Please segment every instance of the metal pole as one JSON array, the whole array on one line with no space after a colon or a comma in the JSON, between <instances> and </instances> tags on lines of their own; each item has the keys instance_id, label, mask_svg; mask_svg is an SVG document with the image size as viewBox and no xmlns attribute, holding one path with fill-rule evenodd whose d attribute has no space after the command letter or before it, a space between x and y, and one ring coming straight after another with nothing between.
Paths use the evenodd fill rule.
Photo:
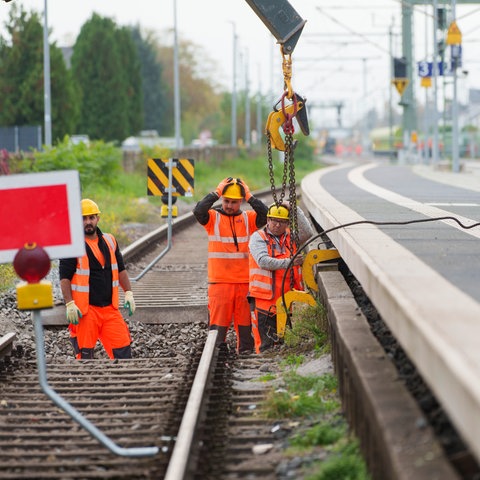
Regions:
<instances>
[{"instance_id":1,"label":"metal pole","mask_svg":"<svg viewBox=\"0 0 480 480\"><path fill-rule=\"evenodd\" d=\"M52 135L51 112L51 97L50 74L50 54L48 36L48 0L44 0L44 15L43 38L44 69L44 116L45 138L45 145L49 147L52 145Z\"/></svg>"},{"instance_id":2,"label":"metal pole","mask_svg":"<svg viewBox=\"0 0 480 480\"><path fill-rule=\"evenodd\" d=\"M101 443L112 452L121 456L131 457L152 456L158 453L158 447L136 447L128 448L120 447L95 426L54 390L51 387L48 383L46 369L45 354L42 318L39 310L32 310L32 318L34 322L34 326L36 342L37 366L40 386L44 392L53 402Z\"/></svg>"},{"instance_id":3,"label":"metal pole","mask_svg":"<svg viewBox=\"0 0 480 480\"><path fill-rule=\"evenodd\" d=\"M393 87L390 82L389 89L389 142L390 160L392 161L394 159L393 148L394 150L393 139L393 105L392 91ZM393 79L393 21L392 17L392 24L389 29L389 49L390 57L389 55L390 65L390 79Z\"/></svg>"},{"instance_id":4,"label":"metal pole","mask_svg":"<svg viewBox=\"0 0 480 480\"><path fill-rule=\"evenodd\" d=\"M452 115L452 172L458 173L460 169L459 162L459 140L458 117L457 80L458 80L457 73L457 67L458 57L453 57L453 55L451 59L453 68L453 92ZM456 19L456 1L452 0L452 17L455 22Z\"/></svg>"},{"instance_id":5,"label":"metal pole","mask_svg":"<svg viewBox=\"0 0 480 480\"><path fill-rule=\"evenodd\" d=\"M173 0L174 20L174 115L175 137L176 146L177 152L182 147L181 134L181 128L180 117L181 113L180 98L179 70L178 36L177 35L177 17L176 0Z\"/></svg>"},{"instance_id":6,"label":"metal pole","mask_svg":"<svg viewBox=\"0 0 480 480\"><path fill-rule=\"evenodd\" d=\"M168 168L168 188L164 191L168 192L168 208L167 241L167 245L162 252L160 252L158 256L149 263L140 274L135 277L130 279L133 283L139 280L171 249L173 245L172 236L172 194L177 190L173 186L173 168L177 166L177 162L173 161L176 159L169 159L167 164Z\"/></svg>"},{"instance_id":7,"label":"metal pole","mask_svg":"<svg viewBox=\"0 0 480 480\"><path fill-rule=\"evenodd\" d=\"M262 133L262 127L263 129L262 120L262 103L261 84L262 86L261 77L261 69L259 64L258 69L259 79L257 99L257 135L256 143L257 145L261 145Z\"/></svg>"},{"instance_id":8,"label":"metal pole","mask_svg":"<svg viewBox=\"0 0 480 480\"><path fill-rule=\"evenodd\" d=\"M433 29L433 68L432 72L433 80L433 92L434 96L432 108L433 114L433 124L434 136L432 144L432 162L433 166L437 165L439 160L438 149L439 136L438 127L438 55L437 34L438 12L438 4L437 0L433 0L433 24L434 22Z\"/></svg>"},{"instance_id":9,"label":"metal pole","mask_svg":"<svg viewBox=\"0 0 480 480\"><path fill-rule=\"evenodd\" d=\"M429 94L428 96L429 88L424 86L425 90L425 96L424 119L424 138L423 153L424 159L423 163L428 165L429 161L429 151L428 147L429 129ZM425 59L428 60L428 13L428 8L429 7L425 6Z\"/></svg>"},{"instance_id":10,"label":"metal pole","mask_svg":"<svg viewBox=\"0 0 480 480\"><path fill-rule=\"evenodd\" d=\"M367 70L366 65L367 59L362 57L363 69L363 118L362 125L363 123L362 134L362 149L363 155L367 155L368 143L367 139L368 137L368 127L367 123L368 117L367 91Z\"/></svg>"},{"instance_id":11,"label":"metal pole","mask_svg":"<svg viewBox=\"0 0 480 480\"><path fill-rule=\"evenodd\" d=\"M231 146L236 148L237 142L237 86L236 82L237 78L237 43L236 26L234 22L230 22L233 28L233 57L232 86L231 109Z\"/></svg>"},{"instance_id":12,"label":"metal pole","mask_svg":"<svg viewBox=\"0 0 480 480\"><path fill-rule=\"evenodd\" d=\"M251 144L250 106L249 89L249 69L248 63L249 59L248 50L247 48L245 51L245 112L245 145L248 149Z\"/></svg>"}]
</instances>

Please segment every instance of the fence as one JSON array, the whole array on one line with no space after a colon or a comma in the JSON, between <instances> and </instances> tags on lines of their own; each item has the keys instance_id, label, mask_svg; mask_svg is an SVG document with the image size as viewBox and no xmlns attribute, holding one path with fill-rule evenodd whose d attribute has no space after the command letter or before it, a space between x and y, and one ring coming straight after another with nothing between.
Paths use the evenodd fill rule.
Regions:
<instances>
[{"instance_id":1,"label":"fence","mask_svg":"<svg viewBox=\"0 0 480 480\"><path fill-rule=\"evenodd\" d=\"M0 150L4 149L9 152L29 151L33 149L41 150L42 146L42 128L39 124L35 126L22 126L0 127Z\"/></svg>"}]
</instances>

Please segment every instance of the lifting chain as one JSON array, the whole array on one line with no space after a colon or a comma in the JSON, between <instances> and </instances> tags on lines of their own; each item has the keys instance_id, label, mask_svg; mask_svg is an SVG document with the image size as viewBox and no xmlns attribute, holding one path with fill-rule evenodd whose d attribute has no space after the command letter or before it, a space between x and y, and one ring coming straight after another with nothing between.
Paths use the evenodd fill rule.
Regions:
<instances>
[{"instance_id":1,"label":"lifting chain","mask_svg":"<svg viewBox=\"0 0 480 480\"><path fill-rule=\"evenodd\" d=\"M287 182L289 189L289 196L288 201L290 209L290 218L291 244L289 247L291 254L298 248L299 243L299 239L297 215L297 205L294 158L295 143L293 139L294 130L293 119L297 112L297 99L291 86L292 66L291 54L284 54L281 48L282 58L282 67L284 79L284 92L281 98L281 107L285 120L282 126L285 137L285 146L282 177L282 183L279 196L277 196L277 190L275 184L272 150L272 143L270 133L267 128L267 153L269 174L272 196L274 203L278 206L282 204L286 195ZM294 108L292 113L286 112L285 98L293 102ZM294 269L291 269L290 276L290 288L294 289Z\"/></svg>"}]
</instances>

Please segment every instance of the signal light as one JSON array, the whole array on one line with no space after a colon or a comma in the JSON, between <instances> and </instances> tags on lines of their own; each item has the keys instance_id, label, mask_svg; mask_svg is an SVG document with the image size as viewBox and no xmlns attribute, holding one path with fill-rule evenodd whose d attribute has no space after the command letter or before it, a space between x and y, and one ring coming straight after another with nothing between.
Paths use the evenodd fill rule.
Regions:
<instances>
[{"instance_id":1,"label":"signal light","mask_svg":"<svg viewBox=\"0 0 480 480\"><path fill-rule=\"evenodd\" d=\"M18 276L29 283L37 283L46 276L50 268L50 258L44 249L35 243L26 243L23 248L18 251L14 258L13 266Z\"/></svg>"},{"instance_id":2,"label":"signal light","mask_svg":"<svg viewBox=\"0 0 480 480\"><path fill-rule=\"evenodd\" d=\"M35 243L26 243L17 253L14 258L13 266L18 276L25 281L18 284L16 288L17 294L17 307L21 310L32 310L53 307L53 300L52 287L51 282L41 281L47 274L50 269L50 259L46 251Z\"/></svg>"},{"instance_id":3,"label":"signal light","mask_svg":"<svg viewBox=\"0 0 480 480\"><path fill-rule=\"evenodd\" d=\"M168 195L164 194L161 198L163 204L161 208L161 218L168 218L169 214L168 205ZM178 216L178 208L175 204L177 200L177 196L172 196L171 200L172 208L171 216L174 218Z\"/></svg>"}]
</instances>

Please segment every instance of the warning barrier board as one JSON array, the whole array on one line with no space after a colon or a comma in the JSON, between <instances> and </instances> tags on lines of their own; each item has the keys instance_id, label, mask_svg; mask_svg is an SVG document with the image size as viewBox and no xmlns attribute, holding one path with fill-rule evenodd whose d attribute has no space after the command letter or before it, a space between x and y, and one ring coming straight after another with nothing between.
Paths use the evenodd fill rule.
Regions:
<instances>
[{"instance_id":1,"label":"warning barrier board","mask_svg":"<svg viewBox=\"0 0 480 480\"><path fill-rule=\"evenodd\" d=\"M194 192L194 159L148 159L148 167L147 190L147 195L159 196L168 195L169 190L169 175L170 161L172 166L172 196L192 196Z\"/></svg>"},{"instance_id":2,"label":"warning barrier board","mask_svg":"<svg viewBox=\"0 0 480 480\"><path fill-rule=\"evenodd\" d=\"M0 220L3 224L0 239L0 263L11 263L18 251L27 243L35 243L45 249L51 259L82 256L85 251L85 247L82 216L81 212L80 185L78 171L64 171L0 176Z\"/></svg>"}]
</instances>

